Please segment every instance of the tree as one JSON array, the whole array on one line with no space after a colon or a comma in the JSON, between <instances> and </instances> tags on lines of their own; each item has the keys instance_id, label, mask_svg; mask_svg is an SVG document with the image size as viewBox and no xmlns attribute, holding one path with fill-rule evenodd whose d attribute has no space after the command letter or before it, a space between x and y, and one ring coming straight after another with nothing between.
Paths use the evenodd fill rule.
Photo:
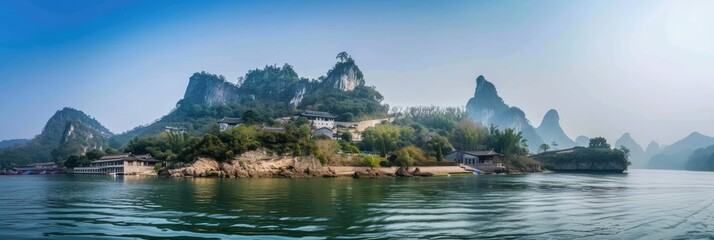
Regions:
<instances>
[{"instance_id":1,"label":"tree","mask_svg":"<svg viewBox=\"0 0 714 240\"><path fill-rule=\"evenodd\" d=\"M374 167L379 167L381 163L386 161L386 159L380 157L375 155L364 155L366 156L361 156L362 158L362 164L371 168L372 169L376 168Z\"/></svg>"},{"instance_id":2,"label":"tree","mask_svg":"<svg viewBox=\"0 0 714 240\"><path fill-rule=\"evenodd\" d=\"M350 59L351 59L350 55L346 52L342 51L344 52L337 53L339 54L335 58L340 60L340 62L345 62Z\"/></svg>"},{"instance_id":3,"label":"tree","mask_svg":"<svg viewBox=\"0 0 714 240\"><path fill-rule=\"evenodd\" d=\"M539 149L541 152L545 152L549 150L550 148L550 146L548 144L544 143L540 145Z\"/></svg>"},{"instance_id":4,"label":"tree","mask_svg":"<svg viewBox=\"0 0 714 240\"><path fill-rule=\"evenodd\" d=\"M115 155L119 153L116 149L112 148L107 148L105 151L106 155Z\"/></svg>"},{"instance_id":5,"label":"tree","mask_svg":"<svg viewBox=\"0 0 714 240\"><path fill-rule=\"evenodd\" d=\"M414 165L417 162L425 161L426 159L421 149L412 145L398 149L394 152L391 159L393 159L393 163L401 167L407 168Z\"/></svg>"},{"instance_id":6,"label":"tree","mask_svg":"<svg viewBox=\"0 0 714 240\"><path fill-rule=\"evenodd\" d=\"M597 137L590 139L589 146L591 148L606 148L610 149L610 145L608 144L606 139L603 137Z\"/></svg>"},{"instance_id":7,"label":"tree","mask_svg":"<svg viewBox=\"0 0 714 240\"><path fill-rule=\"evenodd\" d=\"M484 140L489 133L484 127L478 125L469 119L465 119L455 124L453 134L451 134L450 141L454 148L467 151L470 150L478 150L481 148L482 140Z\"/></svg>"},{"instance_id":8,"label":"tree","mask_svg":"<svg viewBox=\"0 0 714 240\"><path fill-rule=\"evenodd\" d=\"M244 112L242 118L245 124L251 125L255 124L262 123L264 119L262 115L252 110L247 110L249 111Z\"/></svg>"},{"instance_id":9,"label":"tree","mask_svg":"<svg viewBox=\"0 0 714 240\"><path fill-rule=\"evenodd\" d=\"M352 141L352 133L348 132L350 131L346 131L344 132L340 135L340 139L345 141L350 142Z\"/></svg>"},{"instance_id":10,"label":"tree","mask_svg":"<svg viewBox=\"0 0 714 240\"><path fill-rule=\"evenodd\" d=\"M92 160L96 160L101 159L104 155L105 157L105 153L99 149L94 148L96 149L91 149L87 151L85 155L86 155L87 159L91 161Z\"/></svg>"}]
</instances>

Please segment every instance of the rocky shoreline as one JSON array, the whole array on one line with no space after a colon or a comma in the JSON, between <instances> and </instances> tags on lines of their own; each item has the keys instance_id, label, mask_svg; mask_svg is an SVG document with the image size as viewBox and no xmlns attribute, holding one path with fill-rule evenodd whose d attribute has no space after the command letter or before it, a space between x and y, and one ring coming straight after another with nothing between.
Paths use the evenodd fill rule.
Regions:
<instances>
[{"instance_id":1,"label":"rocky shoreline","mask_svg":"<svg viewBox=\"0 0 714 240\"><path fill-rule=\"evenodd\" d=\"M229 162L221 162L206 158L199 158L192 164L177 163L159 171L158 175L168 177L178 178L183 177L205 177L228 178L300 178L325 177L350 176L354 178L382 178L405 177L428 177L436 175L430 172L426 172L417 167L410 171L404 168L399 168L394 172L393 168L379 168L335 166L322 166L316 158L312 157L271 156L265 152L253 151L244 154ZM465 172L465 169L453 168L440 169L442 174L453 172ZM422 167L428 169L431 167Z\"/></svg>"}]
</instances>

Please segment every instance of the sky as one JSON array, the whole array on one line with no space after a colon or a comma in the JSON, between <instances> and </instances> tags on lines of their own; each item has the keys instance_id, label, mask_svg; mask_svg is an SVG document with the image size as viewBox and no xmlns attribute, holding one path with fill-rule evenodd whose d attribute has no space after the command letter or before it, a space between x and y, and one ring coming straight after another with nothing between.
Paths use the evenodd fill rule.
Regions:
<instances>
[{"instance_id":1,"label":"sky","mask_svg":"<svg viewBox=\"0 0 714 240\"><path fill-rule=\"evenodd\" d=\"M90 114L116 134L151 122L168 113L182 97L191 73L205 71L223 75L232 82L250 70L274 64L291 63L301 77L318 78L336 62L335 55L343 50L350 53L363 72L368 85L376 86L391 106L435 105L440 106L464 106L474 92L476 76L483 75L495 85L507 104L521 108L534 126L538 126L544 114L551 108L559 110L562 127L572 139L580 135L605 137L613 142L627 131L644 147L651 141L669 144L695 131L714 137L714 18L714 1L420 1L203 1L5 0L0 2L0 139L30 138L39 133L54 112L64 107L72 107Z\"/></svg>"}]
</instances>

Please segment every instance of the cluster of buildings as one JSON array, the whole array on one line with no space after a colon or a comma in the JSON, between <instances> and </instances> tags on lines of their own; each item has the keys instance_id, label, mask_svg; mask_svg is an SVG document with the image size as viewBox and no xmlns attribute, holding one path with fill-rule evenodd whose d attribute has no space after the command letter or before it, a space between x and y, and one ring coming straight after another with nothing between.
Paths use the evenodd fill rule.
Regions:
<instances>
[{"instance_id":1,"label":"cluster of buildings","mask_svg":"<svg viewBox=\"0 0 714 240\"><path fill-rule=\"evenodd\" d=\"M368 128L381 123L394 121L393 118L377 119L358 122L337 122L336 119L338 117L328 112L306 110L299 113L295 118L303 117L309 121L312 127L312 133L313 137L324 136L331 138L339 138L339 135L345 132L350 132L353 141L361 141L361 132ZM219 129L222 131L230 130L245 123L241 118L233 118L225 117L218 121ZM270 127L264 126L262 130L273 131L278 131L283 128ZM279 122L285 122L290 121L290 117L275 119Z\"/></svg>"}]
</instances>

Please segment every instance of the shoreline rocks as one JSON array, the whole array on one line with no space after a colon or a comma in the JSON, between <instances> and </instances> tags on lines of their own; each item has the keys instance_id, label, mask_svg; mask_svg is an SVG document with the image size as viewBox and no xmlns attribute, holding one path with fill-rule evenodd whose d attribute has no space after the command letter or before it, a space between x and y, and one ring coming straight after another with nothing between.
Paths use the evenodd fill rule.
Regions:
<instances>
[{"instance_id":1,"label":"shoreline rocks","mask_svg":"<svg viewBox=\"0 0 714 240\"><path fill-rule=\"evenodd\" d=\"M260 177L287 178L322 177L336 177L336 173L328 167L323 167L318 160L313 157L305 157L271 156L264 152L253 151L244 154L229 162L219 162L215 160L206 158L199 158L194 163L188 164L178 163L171 169L160 171L160 176L177 177L206 177L229 178L262 178Z\"/></svg>"}]
</instances>

